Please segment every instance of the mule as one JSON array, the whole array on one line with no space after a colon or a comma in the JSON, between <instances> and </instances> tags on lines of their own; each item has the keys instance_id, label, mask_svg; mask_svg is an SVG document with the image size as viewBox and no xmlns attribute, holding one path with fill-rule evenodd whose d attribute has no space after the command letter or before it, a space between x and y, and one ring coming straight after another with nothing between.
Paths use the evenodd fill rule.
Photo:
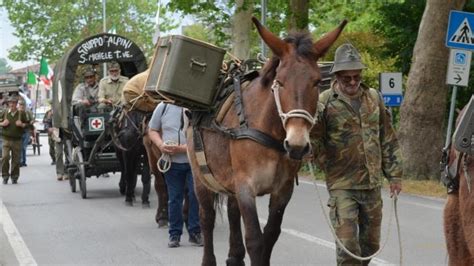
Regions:
<instances>
[{"instance_id":1,"label":"mule","mask_svg":"<svg viewBox=\"0 0 474 266\"><path fill-rule=\"evenodd\" d=\"M125 196L125 203L130 206L132 206L135 198L135 191L138 173L140 172L143 186L142 196L141 197L143 206L150 206L149 196L151 184L151 180L150 169L148 163L148 159L143 142L143 138L147 131L146 126L152 114L136 110L127 111L122 109L122 118L117 127L114 130L119 133L115 137L116 152L121 168L121 176L119 184L120 193Z\"/></svg>"},{"instance_id":2,"label":"mule","mask_svg":"<svg viewBox=\"0 0 474 266\"><path fill-rule=\"evenodd\" d=\"M284 211L292 195L296 176L301 164L301 159L311 151L309 133L315 122L319 94L318 83L322 80L317 62L336 40L347 22L345 21L337 28L313 44L310 34L300 33L290 34L284 41L262 26L257 19L252 18L260 36L273 53L273 57L266 63L258 77L242 90L242 100L244 112L248 127L262 132L281 145L282 149L272 148L250 139L230 139L219 131L198 129L201 136L208 168L214 179L211 183L205 179L204 172L200 166L197 158L192 135L188 134L188 153L195 181L195 188L200 207L200 220L204 243L202 265L217 265L213 247L213 233L216 211L217 192L228 195L227 210L230 229L230 247L226 261L227 265L244 265L244 257L247 250L252 265L269 265L273 247L280 234ZM262 233L260 226L255 202L257 196L270 194L269 214L268 221ZM223 117L222 126L229 128L239 128L239 115L234 105ZM245 230L245 249L241 229L241 218L243 218ZM219 184L211 187L210 183ZM188 129L189 134L194 129Z\"/></svg>"},{"instance_id":3,"label":"mule","mask_svg":"<svg viewBox=\"0 0 474 266\"><path fill-rule=\"evenodd\" d=\"M151 139L146 135L143 140L147 155L148 159L148 162L151 174L155 176L154 187L158 197L158 204L156 213L155 220L159 227L163 227L167 226L168 222L168 195L165 180L163 174L158 170L157 163L161 155L161 153L158 147L152 143Z\"/></svg>"},{"instance_id":4,"label":"mule","mask_svg":"<svg viewBox=\"0 0 474 266\"><path fill-rule=\"evenodd\" d=\"M459 157L459 166L457 169L456 178L459 185L458 189L453 191L453 193L448 194L447 200L444 211L444 230L449 258L449 265L463 266L474 265L474 180L474 156L458 152L451 146L449 153L449 166L453 167ZM459 119L466 108L464 108L457 120L456 124L459 124Z\"/></svg>"}]
</instances>

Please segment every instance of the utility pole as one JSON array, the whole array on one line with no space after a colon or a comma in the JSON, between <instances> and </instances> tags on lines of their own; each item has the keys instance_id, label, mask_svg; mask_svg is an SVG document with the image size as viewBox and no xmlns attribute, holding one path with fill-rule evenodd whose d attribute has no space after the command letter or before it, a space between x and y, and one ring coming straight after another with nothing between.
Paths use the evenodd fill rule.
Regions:
<instances>
[{"instance_id":1,"label":"utility pole","mask_svg":"<svg viewBox=\"0 0 474 266\"><path fill-rule=\"evenodd\" d=\"M261 19L262 25L266 26L266 17L267 9L266 11L267 4L267 0L261 0ZM261 53L263 57L266 57L266 45L263 40L262 38L261 41Z\"/></svg>"}]
</instances>

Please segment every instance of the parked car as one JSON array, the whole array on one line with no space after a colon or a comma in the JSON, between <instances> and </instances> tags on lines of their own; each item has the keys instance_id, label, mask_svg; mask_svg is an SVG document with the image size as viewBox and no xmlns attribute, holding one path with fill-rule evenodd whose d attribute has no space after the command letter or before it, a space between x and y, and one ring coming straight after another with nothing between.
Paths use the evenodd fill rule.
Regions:
<instances>
[{"instance_id":1,"label":"parked car","mask_svg":"<svg viewBox=\"0 0 474 266\"><path fill-rule=\"evenodd\" d=\"M34 112L35 117L35 121L34 125L37 131L41 133L46 133L45 124L44 126L43 119L44 117L46 112L50 109L50 107L44 106L37 108L35 114Z\"/></svg>"}]
</instances>

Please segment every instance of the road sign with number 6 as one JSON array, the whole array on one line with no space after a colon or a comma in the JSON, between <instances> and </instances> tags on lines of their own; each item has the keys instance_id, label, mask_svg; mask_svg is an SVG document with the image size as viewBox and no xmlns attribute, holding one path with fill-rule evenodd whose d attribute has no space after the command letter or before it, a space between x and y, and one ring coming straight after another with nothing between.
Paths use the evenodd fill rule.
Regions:
<instances>
[{"instance_id":1,"label":"road sign with number 6","mask_svg":"<svg viewBox=\"0 0 474 266\"><path fill-rule=\"evenodd\" d=\"M402 73L396 72L398 73L380 73L379 78L379 83L380 89L383 95L385 100L385 104L388 106L400 106L401 102L403 98L402 93Z\"/></svg>"}]
</instances>

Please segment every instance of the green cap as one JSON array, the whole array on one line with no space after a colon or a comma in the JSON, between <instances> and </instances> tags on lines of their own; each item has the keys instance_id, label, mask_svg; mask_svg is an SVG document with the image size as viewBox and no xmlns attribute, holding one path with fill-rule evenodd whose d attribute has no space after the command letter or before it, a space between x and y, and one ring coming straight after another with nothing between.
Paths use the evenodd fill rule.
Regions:
<instances>
[{"instance_id":1,"label":"green cap","mask_svg":"<svg viewBox=\"0 0 474 266\"><path fill-rule=\"evenodd\" d=\"M13 95L11 97L10 95L7 99L7 102L18 102L18 100L19 100L17 96Z\"/></svg>"},{"instance_id":2,"label":"green cap","mask_svg":"<svg viewBox=\"0 0 474 266\"><path fill-rule=\"evenodd\" d=\"M112 70L115 69L120 70L120 64L118 62L114 61L113 61L109 63L108 64L108 70Z\"/></svg>"},{"instance_id":3,"label":"green cap","mask_svg":"<svg viewBox=\"0 0 474 266\"><path fill-rule=\"evenodd\" d=\"M95 73L94 69L90 68L87 68L84 73L83 75L84 77L95 76L96 73Z\"/></svg>"},{"instance_id":4,"label":"green cap","mask_svg":"<svg viewBox=\"0 0 474 266\"><path fill-rule=\"evenodd\" d=\"M350 44L346 43L337 48L335 54L335 60L330 72L331 74L339 71L348 70L359 70L367 68L364 64L362 64L360 55L356 48Z\"/></svg>"}]
</instances>

